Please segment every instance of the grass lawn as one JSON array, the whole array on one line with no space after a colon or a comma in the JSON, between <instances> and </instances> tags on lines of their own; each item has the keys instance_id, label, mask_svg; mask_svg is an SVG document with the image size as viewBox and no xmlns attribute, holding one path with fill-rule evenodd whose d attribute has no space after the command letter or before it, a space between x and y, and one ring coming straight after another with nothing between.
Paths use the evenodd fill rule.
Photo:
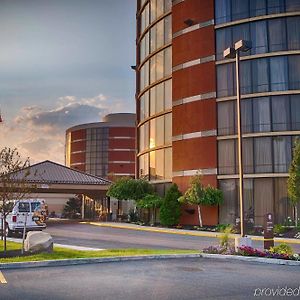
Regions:
<instances>
[{"instance_id":1,"label":"grass lawn","mask_svg":"<svg viewBox=\"0 0 300 300\"><path fill-rule=\"evenodd\" d=\"M54 253L43 253L27 256L22 257L6 258L0 258L0 263L16 262L35 261L50 260L61 259L84 258L90 258L120 256L131 256L142 255L165 254L187 254L200 253L196 250L182 250L170 249L172 250L164 249L113 249L97 251L82 251L76 250L57 247L54 247ZM11 242L7 242L7 250L13 250L20 249L22 244ZM0 251L3 251L3 244L0 240Z\"/></svg>"}]
</instances>

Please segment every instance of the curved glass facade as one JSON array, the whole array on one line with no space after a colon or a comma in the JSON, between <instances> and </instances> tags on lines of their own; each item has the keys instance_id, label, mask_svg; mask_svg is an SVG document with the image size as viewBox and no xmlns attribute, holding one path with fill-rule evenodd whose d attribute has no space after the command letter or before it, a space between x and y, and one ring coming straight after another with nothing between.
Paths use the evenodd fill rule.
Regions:
<instances>
[{"instance_id":1,"label":"curved glass facade","mask_svg":"<svg viewBox=\"0 0 300 300\"><path fill-rule=\"evenodd\" d=\"M276 223L283 223L288 216L292 217L292 209L288 201L286 184L288 170L292 156L292 146L295 139L300 133L300 5L299 0L215 0L216 38L216 51L218 126L218 171L219 185L224 192L225 202L220 209L220 223L234 223L239 214L238 207L238 168L237 149L235 65L231 60L224 60L222 54L225 49L233 46L235 42L241 39L253 41L251 51L241 54L240 75L240 84L242 97L241 114L243 138L243 168L247 178L244 181L245 213L257 225L263 225L263 216L268 212L274 213ZM245 18L254 18L246 21Z\"/></svg>"},{"instance_id":2,"label":"curved glass facade","mask_svg":"<svg viewBox=\"0 0 300 300\"><path fill-rule=\"evenodd\" d=\"M139 23L138 34L138 90L137 104L138 110L138 176L153 181L171 181L172 175L172 152L171 148L172 124L172 84L171 80L172 70L172 33L171 14L172 0L155 0L145 1L139 1L138 25Z\"/></svg>"}]
</instances>

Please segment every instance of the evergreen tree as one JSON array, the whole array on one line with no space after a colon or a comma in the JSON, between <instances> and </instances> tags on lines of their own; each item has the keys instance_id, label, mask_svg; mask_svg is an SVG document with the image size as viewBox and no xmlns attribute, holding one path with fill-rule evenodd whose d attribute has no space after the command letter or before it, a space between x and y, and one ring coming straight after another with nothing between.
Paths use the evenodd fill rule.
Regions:
<instances>
[{"instance_id":1,"label":"evergreen tree","mask_svg":"<svg viewBox=\"0 0 300 300\"><path fill-rule=\"evenodd\" d=\"M294 211L295 225L298 226L298 216L297 205L300 199L300 139L296 139L293 151L293 159L290 166L289 171L289 177L287 182L288 188L288 195L291 202L294 207Z\"/></svg>"},{"instance_id":2,"label":"evergreen tree","mask_svg":"<svg viewBox=\"0 0 300 300\"><path fill-rule=\"evenodd\" d=\"M180 190L179 192L178 187L176 184L172 184L168 190L167 191L164 199L161 206L160 211L160 220L162 225L166 226L170 226L178 224L180 216L180 204L178 200L181 195Z\"/></svg>"}]
</instances>

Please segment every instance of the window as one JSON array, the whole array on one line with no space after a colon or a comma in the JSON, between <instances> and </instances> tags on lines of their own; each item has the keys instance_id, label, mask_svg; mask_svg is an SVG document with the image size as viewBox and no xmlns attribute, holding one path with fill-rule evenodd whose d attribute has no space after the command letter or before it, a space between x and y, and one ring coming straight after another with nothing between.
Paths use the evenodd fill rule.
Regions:
<instances>
[{"instance_id":1,"label":"window","mask_svg":"<svg viewBox=\"0 0 300 300\"><path fill-rule=\"evenodd\" d=\"M244 173L252 173L254 172L253 165L253 139L251 138L246 138L248 139L243 139L243 148L242 146L243 154L243 169Z\"/></svg>"},{"instance_id":2,"label":"window","mask_svg":"<svg viewBox=\"0 0 300 300\"><path fill-rule=\"evenodd\" d=\"M244 24L232 27L232 39L233 43L234 43L242 39L245 40L250 40L250 24L248 23ZM249 52L240 52L241 57L242 56L249 55ZM241 0L243 1L245 0Z\"/></svg>"},{"instance_id":3,"label":"window","mask_svg":"<svg viewBox=\"0 0 300 300\"><path fill-rule=\"evenodd\" d=\"M300 130L300 95L292 95L290 99L291 99L291 114L292 130Z\"/></svg>"},{"instance_id":4,"label":"window","mask_svg":"<svg viewBox=\"0 0 300 300\"><path fill-rule=\"evenodd\" d=\"M250 7L250 17L253 17L263 15L267 14L266 13L266 1L264 0L251 0L249 1Z\"/></svg>"},{"instance_id":5,"label":"window","mask_svg":"<svg viewBox=\"0 0 300 300\"><path fill-rule=\"evenodd\" d=\"M250 99L246 99L248 100L243 100L241 103L241 114L242 128L242 132L244 133L248 133L253 131L252 124L253 123L252 116L253 115L252 108L252 100Z\"/></svg>"},{"instance_id":6,"label":"window","mask_svg":"<svg viewBox=\"0 0 300 300\"><path fill-rule=\"evenodd\" d=\"M161 150L157 150L155 154L155 161L156 177L155 179L159 180L163 180L164 178L164 151L162 148Z\"/></svg>"},{"instance_id":7,"label":"window","mask_svg":"<svg viewBox=\"0 0 300 300\"><path fill-rule=\"evenodd\" d=\"M287 21L287 26L288 44L288 49L291 50L299 50L300 48L300 17L291 17L286 19Z\"/></svg>"},{"instance_id":8,"label":"window","mask_svg":"<svg viewBox=\"0 0 300 300\"><path fill-rule=\"evenodd\" d=\"M287 12L291 12L300 11L300 4L299 0L286 0L286 10Z\"/></svg>"},{"instance_id":9,"label":"window","mask_svg":"<svg viewBox=\"0 0 300 300\"><path fill-rule=\"evenodd\" d=\"M234 174L235 172L235 141L233 140L223 140L218 142L218 154L219 170L219 174Z\"/></svg>"},{"instance_id":10,"label":"window","mask_svg":"<svg viewBox=\"0 0 300 300\"><path fill-rule=\"evenodd\" d=\"M217 51L216 49L217 55L217 59L219 60L223 59L223 51L229 47L232 47L233 44L232 39L232 32L231 27L227 27L216 31L216 43Z\"/></svg>"},{"instance_id":11,"label":"window","mask_svg":"<svg viewBox=\"0 0 300 300\"><path fill-rule=\"evenodd\" d=\"M218 97L224 97L234 95L234 74L233 69L234 65L232 64L223 64L225 65L221 65L217 66L217 79L218 93Z\"/></svg>"},{"instance_id":12,"label":"window","mask_svg":"<svg viewBox=\"0 0 300 300\"><path fill-rule=\"evenodd\" d=\"M164 116L162 116L155 119L155 127L156 125L155 134L155 146L159 146L164 145Z\"/></svg>"},{"instance_id":13,"label":"window","mask_svg":"<svg viewBox=\"0 0 300 300\"><path fill-rule=\"evenodd\" d=\"M270 51L280 51L285 50L287 49L287 45L286 36L287 35L286 30L286 21L284 18L281 18L277 19L269 20L269 43Z\"/></svg>"},{"instance_id":14,"label":"window","mask_svg":"<svg viewBox=\"0 0 300 300\"><path fill-rule=\"evenodd\" d=\"M288 172L288 170L291 160L291 137L278 136L273 138L274 156L274 172L284 172L284 173Z\"/></svg>"},{"instance_id":15,"label":"window","mask_svg":"<svg viewBox=\"0 0 300 300\"><path fill-rule=\"evenodd\" d=\"M30 212L30 207L28 202L19 202L18 206L20 214L21 213L26 212Z\"/></svg>"},{"instance_id":16,"label":"window","mask_svg":"<svg viewBox=\"0 0 300 300\"><path fill-rule=\"evenodd\" d=\"M261 21L257 22L253 22L250 24L251 28L251 37L252 45L251 54L255 54L264 53L268 52L268 43L267 36L268 38L267 31L267 22L265 21ZM257 0L261 2L263 1L259 0Z\"/></svg>"},{"instance_id":17,"label":"window","mask_svg":"<svg viewBox=\"0 0 300 300\"><path fill-rule=\"evenodd\" d=\"M272 57L270 60L270 75L271 87L271 91L278 91L287 90L288 88L288 69L287 58L286 56L283 56L279 57Z\"/></svg>"},{"instance_id":18,"label":"window","mask_svg":"<svg viewBox=\"0 0 300 300\"><path fill-rule=\"evenodd\" d=\"M165 90L164 88L164 98L165 106L165 110L173 108L172 107L172 81L170 80L166 81L164 83Z\"/></svg>"},{"instance_id":19,"label":"window","mask_svg":"<svg viewBox=\"0 0 300 300\"><path fill-rule=\"evenodd\" d=\"M254 132L260 132L269 131L271 130L270 107L269 98L267 97L260 97L262 98L257 98L253 99L253 122Z\"/></svg>"},{"instance_id":20,"label":"window","mask_svg":"<svg viewBox=\"0 0 300 300\"><path fill-rule=\"evenodd\" d=\"M172 148L166 148L164 152L165 154L165 178L168 179L172 179Z\"/></svg>"},{"instance_id":21,"label":"window","mask_svg":"<svg viewBox=\"0 0 300 300\"><path fill-rule=\"evenodd\" d=\"M248 1L242 0L231 0L232 17L232 21L242 19L249 17Z\"/></svg>"},{"instance_id":22,"label":"window","mask_svg":"<svg viewBox=\"0 0 300 300\"><path fill-rule=\"evenodd\" d=\"M231 20L231 0L216 0L215 3L215 14L216 22L217 24L221 23L230 22Z\"/></svg>"},{"instance_id":23,"label":"window","mask_svg":"<svg viewBox=\"0 0 300 300\"><path fill-rule=\"evenodd\" d=\"M292 90L296 89L294 90L300 89L300 79L299 75L300 69L300 55L292 55L288 57L289 76L289 88ZM300 37L299 35L299 39L300 41Z\"/></svg>"},{"instance_id":24,"label":"window","mask_svg":"<svg viewBox=\"0 0 300 300\"><path fill-rule=\"evenodd\" d=\"M255 153L254 151L255 163L255 172L258 173L268 173L272 172L272 154L271 156L272 151L271 138L267 137L262 137L264 138L255 138L254 141L254 147Z\"/></svg>"},{"instance_id":25,"label":"window","mask_svg":"<svg viewBox=\"0 0 300 300\"><path fill-rule=\"evenodd\" d=\"M235 101L224 101L226 102L222 102L218 103L218 135L227 135L234 134L234 130L235 112Z\"/></svg>"},{"instance_id":26,"label":"window","mask_svg":"<svg viewBox=\"0 0 300 300\"><path fill-rule=\"evenodd\" d=\"M220 189L222 190L224 198L224 202L223 203L220 207L220 223L227 224L232 223L230 224L235 224L238 213L237 189L236 181L233 178L229 180L220 180L219 183Z\"/></svg>"},{"instance_id":27,"label":"window","mask_svg":"<svg viewBox=\"0 0 300 300\"><path fill-rule=\"evenodd\" d=\"M171 113L164 115L165 121L165 144L171 144L172 142L172 115Z\"/></svg>"},{"instance_id":28,"label":"window","mask_svg":"<svg viewBox=\"0 0 300 300\"><path fill-rule=\"evenodd\" d=\"M251 60L247 60L249 61L243 61L241 65L240 78L240 88L241 94L248 94L252 92L252 88L251 75L252 77L251 68Z\"/></svg>"},{"instance_id":29,"label":"window","mask_svg":"<svg viewBox=\"0 0 300 300\"><path fill-rule=\"evenodd\" d=\"M261 59L256 59L252 61L252 82L253 88L252 92L254 93L261 92L265 92L269 90L269 79L268 64L268 60L265 58Z\"/></svg>"},{"instance_id":30,"label":"window","mask_svg":"<svg viewBox=\"0 0 300 300\"><path fill-rule=\"evenodd\" d=\"M272 123L273 131L289 130L290 118L290 109L289 98L286 96L278 96L276 97L272 97Z\"/></svg>"},{"instance_id":31,"label":"window","mask_svg":"<svg viewBox=\"0 0 300 300\"><path fill-rule=\"evenodd\" d=\"M268 14L272 14L284 12L284 5L285 0L267 0L268 6Z\"/></svg>"}]
</instances>

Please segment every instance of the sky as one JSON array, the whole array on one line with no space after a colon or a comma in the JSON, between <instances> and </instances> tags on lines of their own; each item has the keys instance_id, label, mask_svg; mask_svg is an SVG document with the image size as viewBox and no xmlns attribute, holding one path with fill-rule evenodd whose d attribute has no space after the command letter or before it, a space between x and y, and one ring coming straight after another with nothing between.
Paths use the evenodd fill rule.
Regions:
<instances>
[{"instance_id":1,"label":"sky","mask_svg":"<svg viewBox=\"0 0 300 300\"><path fill-rule=\"evenodd\" d=\"M69 127L80 124L100 121L105 114L119 112L135 112L135 75L130 66L135 64L135 22L136 0L0 0L0 108L3 121L0 125L0 149L7 147L17 148L22 156L30 158L31 164L49 159L64 164L65 130Z\"/></svg>"}]
</instances>

